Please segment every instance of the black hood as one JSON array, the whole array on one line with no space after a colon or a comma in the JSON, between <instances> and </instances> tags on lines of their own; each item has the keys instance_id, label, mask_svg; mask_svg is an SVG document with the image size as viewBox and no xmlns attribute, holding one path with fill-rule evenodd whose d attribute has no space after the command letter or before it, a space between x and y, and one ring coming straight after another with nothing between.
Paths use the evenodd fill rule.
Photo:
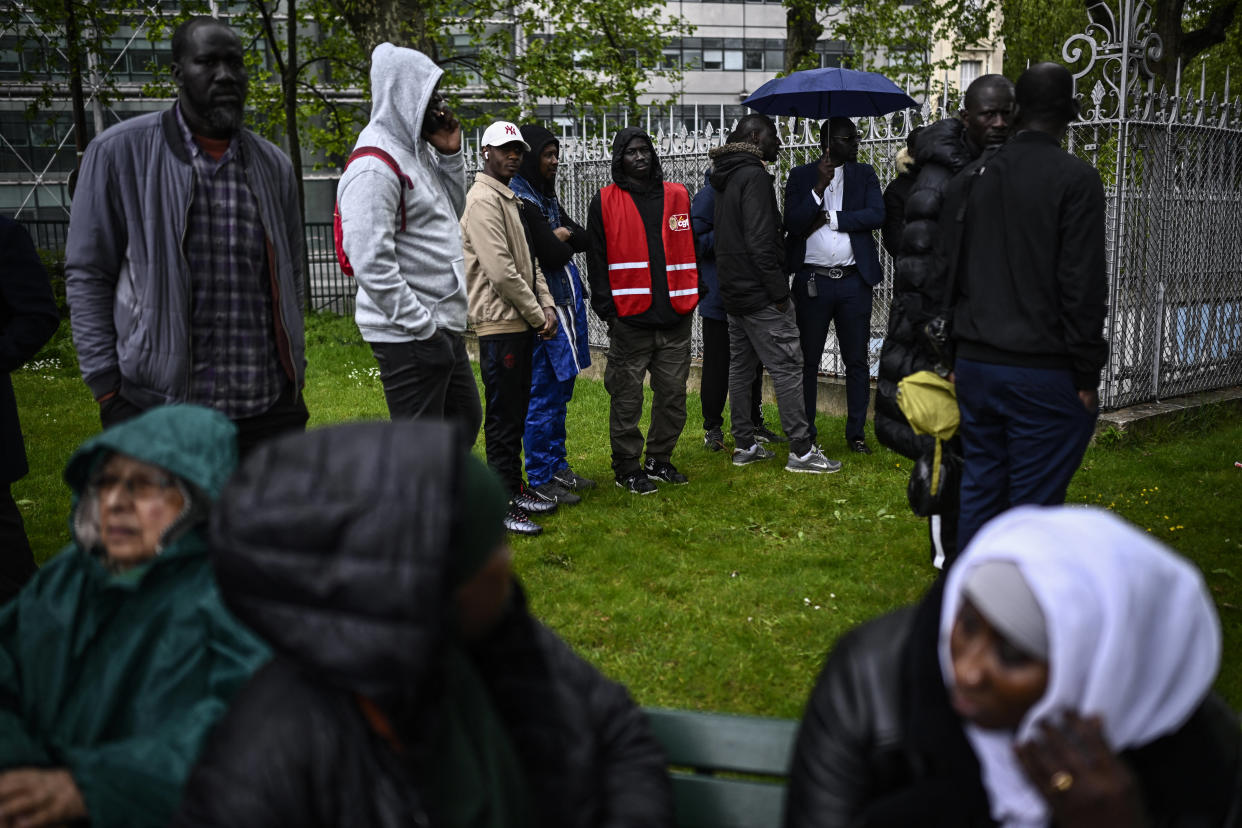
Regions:
<instances>
[{"instance_id":1,"label":"black hood","mask_svg":"<svg viewBox=\"0 0 1242 828\"><path fill-rule=\"evenodd\" d=\"M275 440L259 447L245 461L223 493L211 521L212 560L220 590L229 608L279 653L327 684L362 694L382 704L397 704L422 689L438 656L450 610L447 560L455 520L465 518L458 491L462 454L454 427L438 421L352 423Z\"/></svg>"},{"instance_id":2,"label":"black hood","mask_svg":"<svg viewBox=\"0 0 1242 828\"><path fill-rule=\"evenodd\" d=\"M555 182L544 178L539 172L539 163L540 155L549 143L555 143L559 146L559 140L548 130L538 124L530 124L519 127L523 138L530 147L529 151L525 153L518 174L534 188L544 195L549 196L555 196Z\"/></svg>"},{"instance_id":3,"label":"black hood","mask_svg":"<svg viewBox=\"0 0 1242 828\"><path fill-rule=\"evenodd\" d=\"M662 169L651 138L644 130L636 127L626 127L619 131L614 138L612 145L612 157L611 172L613 181L623 189L644 192L651 190L663 182ZM622 153L627 144L636 137L641 137L650 145L652 153L652 163L651 174L648 180L644 182L635 181L627 177L622 170Z\"/></svg>"},{"instance_id":4,"label":"black hood","mask_svg":"<svg viewBox=\"0 0 1242 828\"><path fill-rule=\"evenodd\" d=\"M736 171L744 167L755 167L764 168L761 151L757 145L739 142L726 144L712 149L709 153L712 165L708 181L718 192L725 192L729 180Z\"/></svg>"},{"instance_id":5,"label":"black hood","mask_svg":"<svg viewBox=\"0 0 1242 828\"><path fill-rule=\"evenodd\" d=\"M954 172L959 171L981 154L981 150L970 141L965 130L965 123L959 118L945 118L927 127L917 138L915 152L915 161L918 166L929 163L941 165Z\"/></svg>"}]
</instances>

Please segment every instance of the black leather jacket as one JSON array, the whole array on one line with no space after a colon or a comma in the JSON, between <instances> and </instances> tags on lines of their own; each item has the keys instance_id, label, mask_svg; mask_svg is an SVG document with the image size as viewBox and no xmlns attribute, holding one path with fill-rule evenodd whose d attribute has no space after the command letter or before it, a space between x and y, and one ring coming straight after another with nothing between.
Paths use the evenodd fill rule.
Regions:
<instances>
[{"instance_id":1,"label":"black leather jacket","mask_svg":"<svg viewBox=\"0 0 1242 828\"><path fill-rule=\"evenodd\" d=\"M956 713L951 708L938 663L937 642L943 582L941 578L921 602L869 622L843 636L828 659L808 702L795 749L785 822L786 828L859 828L863 826L992 826L987 797L981 782L979 766ZM1137 775L1151 825L1184 828L1242 825L1242 734L1237 717L1220 698L1211 693L1180 731L1120 756Z\"/></svg>"}]
</instances>

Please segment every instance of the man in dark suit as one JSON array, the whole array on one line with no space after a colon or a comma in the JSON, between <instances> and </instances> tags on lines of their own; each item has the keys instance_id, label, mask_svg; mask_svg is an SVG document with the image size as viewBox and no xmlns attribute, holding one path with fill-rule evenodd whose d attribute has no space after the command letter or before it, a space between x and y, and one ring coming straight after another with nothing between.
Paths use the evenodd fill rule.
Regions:
<instances>
[{"instance_id":1,"label":"man in dark suit","mask_svg":"<svg viewBox=\"0 0 1242 828\"><path fill-rule=\"evenodd\" d=\"M872 231L882 226L886 215L877 175L870 165L857 163L859 132L848 118L834 117L821 125L820 138L823 155L817 162L798 167L790 172L785 191L785 224L788 235L786 261L794 274L793 293L803 356L803 394L813 440L818 436L815 424L818 370L830 322L834 324L846 373L847 407L846 440L853 452L871 454L863 436L869 397L867 348L870 332L873 287L883 278Z\"/></svg>"},{"instance_id":2,"label":"man in dark suit","mask_svg":"<svg viewBox=\"0 0 1242 828\"><path fill-rule=\"evenodd\" d=\"M0 383L0 604L13 597L36 571L35 565L20 513L10 491L10 485L25 475L28 470L14 392L9 374L31 359L53 334L59 323L59 314L43 267L28 233L15 221L0 216L0 254L7 264L0 271L0 365L4 378Z\"/></svg>"}]
</instances>

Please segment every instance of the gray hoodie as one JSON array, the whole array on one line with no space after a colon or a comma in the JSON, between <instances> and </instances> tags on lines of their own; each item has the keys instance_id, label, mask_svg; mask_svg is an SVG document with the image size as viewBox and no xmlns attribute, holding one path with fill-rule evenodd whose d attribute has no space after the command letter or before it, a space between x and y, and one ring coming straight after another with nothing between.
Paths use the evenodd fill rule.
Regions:
<instances>
[{"instance_id":1,"label":"gray hoodie","mask_svg":"<svg viewBox=\"0 0 1242 828\"><path fill-rule=\"evenodd\" d=\"M344 249L353 267L358 286L355 319L365 341L371 342L403 342L431 337L438 328L463 333L467 323L467 297L463 254L458 220L464 209L466 193L463 154L442 155L420 137L425 110L442 72L430 58L417 51L382 42L371 54L372 117L357 139L356 147L375 146L388 152L414 184L407 188L384 162L374 157L362 157L350 164L337 185ZM405 198L406 230L401 232L399 198Z\"/></svg>"}]
</instances>

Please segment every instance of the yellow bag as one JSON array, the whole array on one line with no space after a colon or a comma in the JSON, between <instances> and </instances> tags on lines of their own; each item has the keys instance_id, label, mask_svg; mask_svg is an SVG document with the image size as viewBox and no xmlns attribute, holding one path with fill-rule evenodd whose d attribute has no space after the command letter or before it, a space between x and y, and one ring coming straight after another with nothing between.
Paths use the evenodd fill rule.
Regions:
<instances>
[{"instance_id":1,"label":"yellow bag","mask_svg":"<svg viewBox=\"0 0 1242 828\"><path fill-rule=\"evenodd\" d=\"M932 469L931 494L936 495L939 485L942 441L952 439L960 424L960 414L956 400L955 385L934 372L924 370L912 374L899 381L897 391L897 404L916 434L932 436L936 440Z\"/></svg>"}]
</instances>

